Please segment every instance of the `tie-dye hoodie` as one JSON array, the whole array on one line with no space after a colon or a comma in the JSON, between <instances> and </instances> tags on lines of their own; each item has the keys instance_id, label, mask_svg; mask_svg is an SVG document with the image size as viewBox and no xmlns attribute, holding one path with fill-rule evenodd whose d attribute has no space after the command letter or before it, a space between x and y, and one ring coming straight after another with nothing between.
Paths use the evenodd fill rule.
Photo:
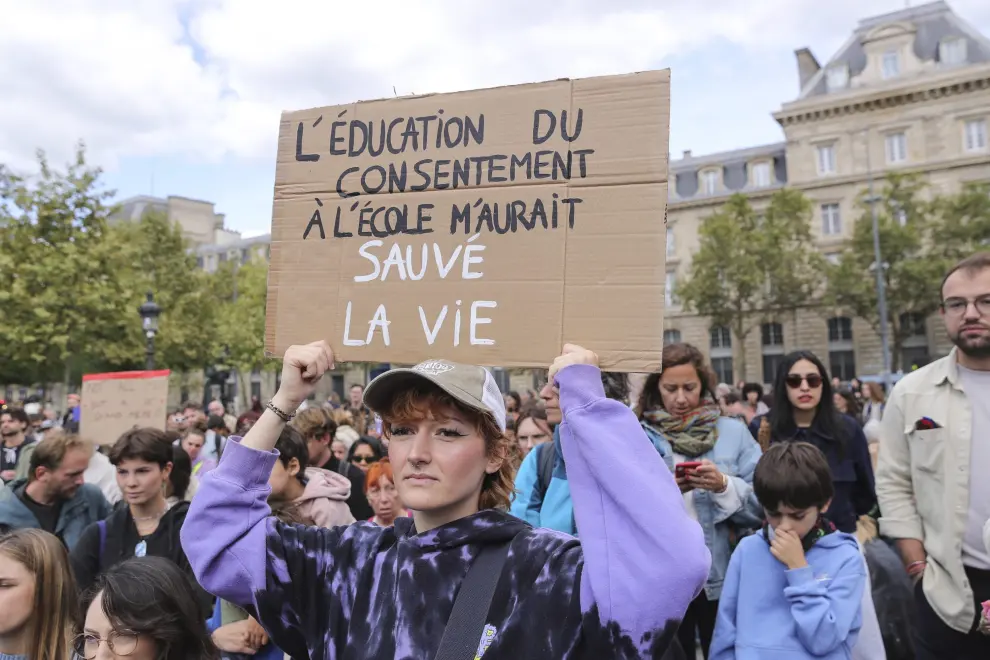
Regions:
<instances>
[{"instance_id":1,"label":"tie-dye hoodie","mask_svg":"<svg viewBox=\"0 0 990 660\"><path fill-rule=\"evenodd\" d=\"M275 644L292 656L332 660L385 659L430 660L436 653L459 587L481 545L513 538L478 651L483 660L662 658L690 601L698 594L708 576L710 559L699 525L688 517L674 480L632 413L623 403L605 398L598 369L574 364L557 374L563 418L561 434L580 542L566 534L532 527L507 513L488 509L417 535L411 518L398 518L393 529L362 523L330 530L282 524L270 515L267 480L277 455L230 442L218 468L204 477L182 530L182 543L200 584L215 595L254 610Z\"/></svg>"}]
</instances>

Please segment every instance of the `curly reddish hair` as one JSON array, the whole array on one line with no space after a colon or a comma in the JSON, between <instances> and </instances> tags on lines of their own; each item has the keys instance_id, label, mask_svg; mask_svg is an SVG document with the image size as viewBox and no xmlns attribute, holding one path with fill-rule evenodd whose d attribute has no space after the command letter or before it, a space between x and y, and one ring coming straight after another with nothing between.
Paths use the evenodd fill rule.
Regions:
<instances>
[{"instance_id":1,"label":"curly reddish hair","mask_svg":"<svg viewBox=\"0 0 990 660\"><path fill-rule=\"evenodd\" d=\"M397 420L410 421L429 419L444 421L438 414L444 408L453 408L484 438L488 458L502 461L499 469L495 472L484 476L479 502L479 509L508 509L514 490L515 467L513 459L514 442L502 432L492 416L466 406L436 386L426 382L417 384L398 393L384 410L376 411L382 416L382 432L384 437L391 438L392 422ZM371 482L370 471L366 482Z\"/></svg>"},{"instance_id":2,"label":"curly reddish hair","mask_svg":"<svg viewBox=\"0 0 990 660\"><path fill-rule=\"evenodd\" d=\"M377 486L379 480L383 477L394 484L395 481L393 469L387 456L381 460L371 464L365 476L365 493L370 492L372 486Z\"/></svg>"}]
</instances>

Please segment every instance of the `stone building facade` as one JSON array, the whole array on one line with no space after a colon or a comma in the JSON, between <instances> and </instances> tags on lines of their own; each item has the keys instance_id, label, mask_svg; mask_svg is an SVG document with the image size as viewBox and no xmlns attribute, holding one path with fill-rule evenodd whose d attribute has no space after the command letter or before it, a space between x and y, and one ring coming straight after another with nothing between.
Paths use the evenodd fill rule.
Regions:
<instances>
[{"instance_id":1,"label":"stone building facade","mask_svg":"<svg viewBox=\"0 0 990 660\"><path fill-rule=\"evenodd\" d=\"M186 239L194 246L211 245L225 245L240 240L240 233L224 227L225 214L215 212L215 203L178 196L170 196L163 198L146 195L139 195L121 201L109 220L112 223L136 221L148 213L160 213L173 223L180 226Z\"/></svg>"},{"instance_id":2,"label":"stone building facade","mask_svg":"<svg viewBox=\"0 0 990 660\"><path fill-rule=\"evenodd\" d=\"M784 142L704 157L687 154L671 163L672 192L669 205L667 253L668 293L673 294L678 280L689 273L691 256L698 246L698 224L737 191L748 195L757 209L781 185L799 189L813 202L813 237L826 258L836 258L859 213L856 202L871 177L879 181L889 171L921 173L934 190L953 192L966 182L990 182L990 152L987 133L990 122L990 41L962 19L944 2L936 2L862 20L840 50L822 66L807 49L797 50L800 94L773 114L783 130ZM803 309L769 320L746 339L746 372L741 371L738 338L681 307L674 294L667 298L666 338L687 341L707 350L723 382L770 382L780 355L799 348L815 351L842 378L879 374L883 367L879 336L864 322L840 310ZM902 365L921 364L945 354L950 346L937 318L912 320L917 332L906 340L901 357Z\"/></svg>"}]
</instances>

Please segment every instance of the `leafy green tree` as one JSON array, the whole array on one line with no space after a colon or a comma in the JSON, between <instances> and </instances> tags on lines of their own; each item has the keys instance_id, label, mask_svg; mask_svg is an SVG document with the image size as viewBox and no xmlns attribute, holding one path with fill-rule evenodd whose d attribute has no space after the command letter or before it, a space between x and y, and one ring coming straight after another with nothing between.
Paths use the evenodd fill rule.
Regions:
<instances>
[{"instance_id":1,"label":"leafy green tree","mask_svg":"<svg viewBox=\"0 0 990 660\"><path fill-rule=\"evenodd\" d=\"M747 365L745 346L747 336L765 320L813 302L819 292L823 269L822 259L813 246L810 227L811 204L798 190L783 189L773 194L766 208L761 211L755 210L746 196L739 194L733 195L722 208L703 220L699 229L699 249L692 259L690 274L677 289L686 307L711 318L712 324L728 326L737 340L740 373L745 374Z\"/></svg>"},{"instance_id":2,"label":"leafy green tree","mask_svg":"<svg viewBox=\"0 0 990 660\"><path fill-rule=\"evenodd\" d=\"M113 226L109 237L117 257L117 279L121 294L128 299L128 308L125 317L117 320L127 329L129 341L118 348L122 357L127 356L132 361L143 361L145 341L139 322L137 308L145 299L146 292L152 292L156 302L162 309L155 344L156 366L182 373L198 370L212 360L219 344L216 328L220 303L212 288L212 279L199 268L179 225L172 223L161 213L149 212L136 222L124 222Z\"/></svg>"},{"instance_id":3,"label":"leafy green tree","mask_svg":"<svg viewBox=\"0 0 990 660\"><path fill-rule=\"evenodd\" d=\"M990 243L990 183L966 183L958 193L939 195L930 206L931 216L934 223L932 235L934 252L949 262L956 262L978 250L987 248Z\"/></svg>"},{"instance_id":4,"label":"leafy green tree","mask_svg":"<svg viewBox=\"0 0 990 660\"><path fill-rule=\"evenodd\" d=\"M930 200L926 199L927 186L918 175L889 174L886 178L875 199L889 321L892 368L895 372L904 366L900 364L903 344L915 328L903 323L913 316L927 317L937 311L940 300L939 288L945 272L957 261L984 247L990 238L990 187L986 184L966 184L959 192L936 195ZM827 303L846 309L867 322L879 335L881 326L875 276L875 265L871 208L865 192L859 202L862 213L837 265L829 267Z\"/></svg>"},{"instance_id":5,"label":"leafy green tree","mask_svg":"<svg viewBox=\"0 0 990 660\"><path fill-rule=\"evenodd\" d=\"M106 361L125 334L115 321L129 302L121 296L114 276L115 256L105 239L111 207L107 203L113 193L100 187L101 169L87 166L84 147L80 145L72 162L62 172L51 167L43 152L38 153L39 174L29 178L5 171L0 179L0 305L5 313L0 329L0 361L5 381L26 384L71 379L73 363Z\"/></svg>"},{"instance_id":6,"label":"leafy green tree","mask_svg":"<svg viewBox=\"0 0 990 660\"><path fill-rule=\"evenodd\" d=\"M926 186L918 176L890 174L877 193L876 207L889 321L892 369L898 371L903 342L913 333L913 324L905 323L911 314L925 318L937 310L939 302L939 285L947 265L947 257L938 246L941 223L936 220L933 210L936 205L949 202L931 203L924 198ZM826 304L846 310L863 320L879 335L881 327L876 281L872 215L869 199L864 192L859 201L861 213L854 226L853 235L841 253L839 262L828 268ZM951 250L961 249L955 244Z\"/></svg>"},{"instance_id":7,"label":"leafy green tree","mask_svg":"<svg viewBox=\"0 0 990 660\"><path fill-rule=\"evenodd\" d=\"M226 361L237 370L242 382L238 389L244 396L249 390L247 379L253 371L275 371L281 368L281 361L266 358L264 354L265 321L267 290L268 264L263 258L256 257L246 263L224 262L212 276L212 286L217 295L225 299L219 308L217 325L219 342L227 349ZM246 406L248 401L242 400L242 406Z\"/></svg>"}]
</instances>

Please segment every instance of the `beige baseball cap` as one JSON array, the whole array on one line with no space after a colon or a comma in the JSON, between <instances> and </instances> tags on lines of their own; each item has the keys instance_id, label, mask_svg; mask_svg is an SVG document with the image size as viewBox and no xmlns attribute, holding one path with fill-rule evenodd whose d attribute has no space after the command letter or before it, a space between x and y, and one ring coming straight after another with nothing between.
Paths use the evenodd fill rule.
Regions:
<instances>
[{"instance_id":1,"label":"beige baseball cap","mask_svg":"<svg viewBox=\"0 0 990 660\"><path fill-rule=\"evenodd\" d=\"M380 375L369 383L364 392L364 403L376 413L387 409L394 396L417 381L428 381L467 407L491 415L503 432L506 428L506 411L503 397L491 373L483 367L463 364L437 359L430 359L410 368L397 368Z\"/></svg>"}]
</instances>

